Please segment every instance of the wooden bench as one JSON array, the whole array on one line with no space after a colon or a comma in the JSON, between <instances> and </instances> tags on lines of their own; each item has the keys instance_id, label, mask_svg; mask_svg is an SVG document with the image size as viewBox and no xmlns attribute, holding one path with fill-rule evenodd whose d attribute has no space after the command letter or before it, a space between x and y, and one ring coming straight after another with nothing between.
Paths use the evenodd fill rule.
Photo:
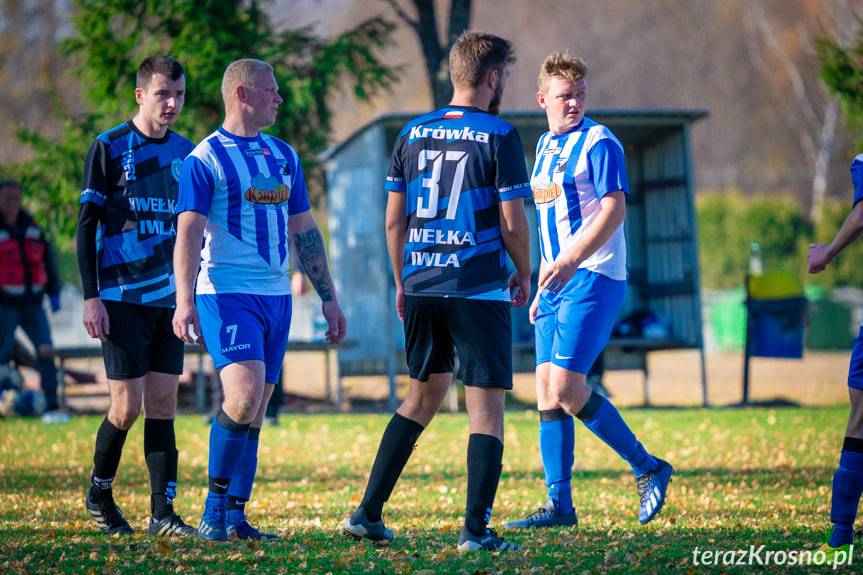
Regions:
<instances>
[{"instance_id":1,"label":"wooden bench","mask_svg":"<svg viewBox=\"0 0 863 575\"><path fill-rule=\"evenodd\" d=\"M332 354L340 349L350 349L357 345L356 340L346 340L336 346L329 345L325 342L301 341L291 341L287 344L286 353L299 352L319 352L325 354L325 378L327 399L333 401L337 406L341 406L343 401L343 389L337 361L331 361ZM101 346L92 346L66 347L55 348L55 356L58 364L59 380L58 397L61 407L66 405L65 375L66 371L65 361L72 359L87 359L102 358L102 351ZM206 412L207 391L204 361L207 356L205 349L197 345L185 345L185 355L197 355L197 370L195 378L195 405L198 412Z\"/></svg>"}]
</instances>

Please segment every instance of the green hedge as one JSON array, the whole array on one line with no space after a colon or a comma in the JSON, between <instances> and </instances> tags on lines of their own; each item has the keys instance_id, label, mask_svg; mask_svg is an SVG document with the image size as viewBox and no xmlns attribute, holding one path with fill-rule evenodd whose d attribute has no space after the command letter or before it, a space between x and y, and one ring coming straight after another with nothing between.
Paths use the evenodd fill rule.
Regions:
<instances>
[{"instance_id":1,"label":"green hedge","mask_svg":"<svg viewBox=\"0 0 863 575\"><path fill-rule=\"evenodd\" d=\"M830 243L852 207L850 202L830 201L825 203L821 219L816 226L808 221L802 208L796 200L787 196L764 196L744 197L738 189L724 192L711 192L699 194L696 199L703 288L726 289L741 286L749 264L750 244L756 240L760 245L764 269L779 267L793 271L806 285L820 285L826 289L844 285L863 287L863 241L847 248L822 274L808 275L806 257L811 242Z\"/></svg>"}]
</instances>

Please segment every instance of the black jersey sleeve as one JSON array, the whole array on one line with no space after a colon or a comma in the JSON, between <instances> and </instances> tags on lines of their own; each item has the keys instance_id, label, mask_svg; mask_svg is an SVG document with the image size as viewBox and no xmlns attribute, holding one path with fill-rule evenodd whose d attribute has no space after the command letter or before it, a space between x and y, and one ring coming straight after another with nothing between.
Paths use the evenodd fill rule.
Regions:
<instances>
[{"instance_id":1,"label":"black jersey sleeve","mask_svg":"<svg viewBox=\"0 0 863 575\"><path fill-rule=\"evenodd\" d=\"M98 282L98 267L96 238L102 209L92 202L84 202L80 206L76 232L76 246L78 265L82 283L84 300L99 297Z\"/></svg>"},{"instance_id":2,"label":"black jersey sleeve","mask_svg":"<svg viewBox=\"0 0 863 575\"><path fill-rule=\"evenodd\" d=\"M495 187L501 191L510 191L529 186L529 180L525 160L525 150L518 132L514 127L502 138L496 150L496 176Z\"/></svg>"},{"instance_id":3,"label":"black jersey sleeve","mask_svg":"<svg viewBox=\"0 0 863 575\"><path fill-rule=\"evenodd\" d=\"M107 144L98 137L92 144L88 152L84 167L84 176L82 190L84 194L92 194L104 198L108 191L109 187L110 154Z\"/></svg>"}]
</instances>

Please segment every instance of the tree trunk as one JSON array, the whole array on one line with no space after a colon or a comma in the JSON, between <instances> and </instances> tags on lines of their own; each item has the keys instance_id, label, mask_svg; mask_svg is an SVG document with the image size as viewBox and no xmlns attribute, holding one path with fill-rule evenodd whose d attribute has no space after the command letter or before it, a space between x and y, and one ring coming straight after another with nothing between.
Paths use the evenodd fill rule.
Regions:
<instances>
[{"instance_id":1,"label":"tree trunk","mask_svg":"<svg viewBox=\"0 0 863 575\"><path fill-rule=\"evenodd\" d=\"M413 0L417 13L417 20L411 20L399 7L396 0L389 1L401 19L412 26L417 34L425 61L427 77L429 81L433 105L435 109L443 107L452 99L452 86L449 78L448 61L449 52L453 44L465 30L469 29L472 0L453 0L451 4L445 44L440 43L436 20L434 0Z\"/></svg>"},{"instance_id":2,"label":"tree trunk","mask_svg":"<svg viewBox=\"0 0 863 575\"><path fill-rule=\"evenodd\" d=\"M810 209L810 221L817 223L820 219L827 188L830 162L839 116L839 102L832 98L826 106L820 132L819 143L815 164L812 191L812 203Z\"/></svg>"}]
</instances>

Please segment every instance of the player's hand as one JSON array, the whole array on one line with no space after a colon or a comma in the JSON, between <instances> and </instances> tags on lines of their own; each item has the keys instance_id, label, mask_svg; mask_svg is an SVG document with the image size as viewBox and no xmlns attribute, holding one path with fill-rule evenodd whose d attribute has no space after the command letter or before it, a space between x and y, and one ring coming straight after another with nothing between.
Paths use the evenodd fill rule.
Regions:
<instances>
[{"instance_id":1,"label":"player's hand","mask_svg":"<svg viewBox=\"0 0 863 575\"><path fill-rule=\"evenodd\" d=\"M174 334L185 343L192 344L204 345L198 312L194 304L185 304L178 302L174 312L172 323Z\"/></svg>"},{"instance_id":2,"label":"player's hand","mask_svg":"<svg viewBox=\"0 0 863 575\"><path fill-rule=\"evenodd\" d=\"M96 338L105 341L110 330L108 314L99 296L94 298L86 299L84 305L83 323L88 335L92 338Z\"/></svg>"},{"instance_id":3,"label":"player's hand","mask_svg":"<svg viewBox=\"0 0 863 575\"><path fill-rule=\"evenodd\" d=\"M580 262L574 261L569 261L566 257L562 257L552 264L546 266L541 272L538 281L538 287L553 293L561 291L574 275L578 268Z\"/></svg>"},{"instance_id":4,"label":"player's hand","mask_svg":"<svg viewBox=\"0 0 863 575\"><path fill-rule=\"evenodd\" d=\"M340 343L345 339L346 333L346 319L336 299L321 303L324 317L328 324L328 328L325 334L325 338L328 344L333 345Z\"/></svg>"},{"instance_id":5,"label":"player's hand","mask_svg":"<svg viewBox=\"0 0 863 575\"><path fill-rule=\"evenodd\" d=\"M540 295L540 293L537 293L534 298L530 306L529 311L529 320L531 325L534 325L536 317L538 311L538 307Z\"/></svg>"},{"instance_id":6,"label":"player's hand","mask_svg":"<svg viewBox=\"0 0 863 575\"><path fill-rule=\"evenodd\" d=\"M829 246L818 243L809 244L809 251L807 256L808 268L808 272L811 274L816 274L826 269L826 267L832 260L829 253Z\"/></svg>"},{"instance_id":7,"label":"player's hand","mask_svg":"<svg viewBox=\"0 0 863 575\"><path fill-rule=\"evenodd\" d=\"M511 307L517 308L525 306L530 299L531 290L530 281L530 274L522 275L515 271L509 276L508 283L510 297Z\"/></svg>"},{"instance_id":8,"label":"player's hand","mask_svg":"<svg viewBox=\"0 0 863 575\"><path fill-rule=\"evenodd\" d=\"M405 298L403 290L403 286L397 284L396 289L396 293L395 300L396 310L400 321L404 322L405 304Z\"/></svg>"}]
</instances>

